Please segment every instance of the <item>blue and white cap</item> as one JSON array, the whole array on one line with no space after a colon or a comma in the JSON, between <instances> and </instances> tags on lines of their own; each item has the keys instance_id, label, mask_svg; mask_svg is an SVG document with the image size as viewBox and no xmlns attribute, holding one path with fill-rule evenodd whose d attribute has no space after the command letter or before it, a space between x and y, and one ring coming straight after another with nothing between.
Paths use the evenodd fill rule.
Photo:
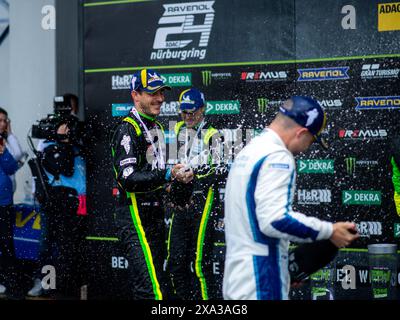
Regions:
<instances>
[{"instance_id":1,"label":"blue and white cap","mask_svg":"<svg viewBox=\"0 0 400 320\"><path fill-rule=\"evenodd\" d=\"M171 87L165 84L164 81L159 74L155 71L151 69L142 69L142 70L134 74L131 81L131 91L143 91L152 94L159 90L163 88L171 90Z\"/></svg>"},{"instance_id":2,"label":"blue and white cap","mask_svg":"<svg viewBox=\"0 0 400 320\"><path fill-rule=\"evenodd\" d=\"M197 89L196 88L192 88L186 90L182 92L179 98L179 105L180 111L194 112L201 108L205 105L205 101L204 94Z\"/></svg>"},{"instance_id":3,"label":"blue and white cap","mask_svg":"<svg viewBox=\"0 0 400 320\"><path fill-rule=\"evenodd\" d=\"M327 122L326 114L324 110L317 101L309 97L301 96L293 96L284 105L279 108L279 112L292 119L298 124L303 127L308 129L310 133L314 136L317 142L319 142L325 149L329 148L327 142L323 139L321 135L326 126L326 120Z\"/></svg>"}]
</instances>

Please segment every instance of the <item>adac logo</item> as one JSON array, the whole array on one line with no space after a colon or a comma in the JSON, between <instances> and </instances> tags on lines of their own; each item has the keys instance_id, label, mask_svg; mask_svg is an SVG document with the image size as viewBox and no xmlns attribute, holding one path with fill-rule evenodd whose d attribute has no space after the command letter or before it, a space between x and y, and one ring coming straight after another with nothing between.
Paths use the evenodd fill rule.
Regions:
<instances>
[{"instance_id":1,"label":"adac logo","mask_svg":"<svg viewBox=\"0 0 400 320\"><path fill-rule=\"evenodd\" d=\"M254 72L242 72L241 75L240 79L244 81L252 82L263 81L272 81L276 80L280 81L285 80L288 78L288 72L286 71L271 71L265 72L258 71Z\"/></svg>"},{"instance_id":2,"label":"adac logo","mask_svg":"<svg viewBox=\"0 0 400 320\"><path fill-rule=\"evenodd\" d=\"M388 134L387 130L385 129L372 129L362 130L356 129L354 130L340 129L338 133L340 139L357 139L361 140L368 139L383 139L387 138Z\"/></svg>"},{"instance_id":3,"label":"adac logo","mask_svg":"<svg viewBox=\"0 0 400 320\"><path fill-rule=\"evenodd\" d=\"M390 109L399 109L400 107L400 96L380 96L376 97L355 97L357 103L356 108L356 110L367 110Z\"/></svg>"},{"instance_id":4,"label":"adac logo","mask_svg":"<svg viewBox=\"0 0 400 320\"><path fill-rule=\"evenodd\" d=\"M231 100L229 101L207 101L206 114L208 115L235 114L239 114L240 112L240 102L237 100Z\"/></svg>"},{"instance_id":5,"label":"adac logo","mask_svg":"<svg viewBox=\"0 0 400 320\"><path fill-rule=\"evenodd\" d=\"M297 169L299 174L307 173L308 174L333 174L334 172L334 160L330 159L314 159L312 160L298 160L297 163Z\"/></svg>"},{"instance_id":6,"label":"adac logo","mask_svg":"<svg viewBox=\"0 0 400 320\"><path fill-rule=\"evenodd\" d=\"M381 79L394 78L398 78L400 72L400 68L388 69L382 69L380 64L364 64L362 67L361 75L361 79Z\"/></svg>"},{"instance_id":7,"label":"adac logo","mask_svg":"<svg viewBox=\"0 0 400 320\"><path fill-rule=\"evenodd\" d=\"M157 29L153 45L153 49L158 51L151 51L150 60L185 60L189 58L203 60L206 55L206 48L208 44L213 24L215 13L213 7L214 1L202 1L198 2L193 2L166 4L163 5L165 12L158 22L160 27ZM197 21L204 16L203 24L193 24ZM198 32L200 35L200 39L198 43L194 41L197 37ZM182 49L191 45L191 49Z\"/></svg>"},{"instance_id":8,"label":"adac logo","mask_svg":"<svg viewBox=\"0 0 400 320\"><path fill-rule=\"evenodd\" d=\"M394 226L394 237L396 238L400 238L400 223L395 223Z\"/></svg>"},{"instance_id":9,"label":"adac logo","mask_svg":"<svg viewBox=\"0 0 400 320\"><path fill-rule=\"evenodd\" d=\"M273 108L282 104L282 101L274 101L270 100L267 98L257 98L257 102L258 112L260 113L264 113L266 112L268 108Z\"/></svg>"},{"instance_id":10,"label":"adac logo","mask_svg":"<svg viewBox=\"0 0 400 320\"><path fill-rule=\"evenodd\" d=\"M343 191L342 192L342 201L343 205L381 205L381 191L369 190L345 190Z\"/></svg>"},{"instance_id":11,"label":"adac logo","mask_svg":"<svg viewBox=\"0 0 400 320\"><path fill-rule=\"evenodd\" d=\"M347 73L350 68L346 66L344 67L336 67L316 68L302 69L298 69L299 76L298 81L318 81L337 80L341 80L350 79Z\"/></svg>"},{"instance_id":12,"label":"adac logo","mask_svg":"<svg viewBox=\"0 0 400 320\"><path fill-rule=\"evenodd\" d=\"M166 84L172 87L178 87L191 86L192 84L192 74L190 73L175 73L173 74L161 74L161 77L165 84Z\"/></svg>"},{"instance_id":13,"label":"adac logo","mask_svg":"<svg viewBox=\"0 0 400 320\"><path fill-rule=\"evenodd\" d=\"M384 3L378 4L378 31L382 32L383 31L389 31L400 30L400 2L396 2L394 3Z\"/></svg>"}]
</instances>

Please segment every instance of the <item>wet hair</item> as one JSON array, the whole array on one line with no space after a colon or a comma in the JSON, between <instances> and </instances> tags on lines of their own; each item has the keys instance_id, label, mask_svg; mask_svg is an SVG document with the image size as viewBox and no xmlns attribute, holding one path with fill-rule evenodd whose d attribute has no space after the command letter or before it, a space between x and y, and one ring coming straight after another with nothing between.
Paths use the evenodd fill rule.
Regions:
<instances>
[{"instance_id":1,"label":"wet hair","mask_svg":"<svg viewBox=\"0 0 400 320\"><path fill-rule=\"evenodd\" d=\"M6 110L0 107L0 112L1 114L5 114L7 118L8 116L8 114Z\"/></svg>"}]
</instances>

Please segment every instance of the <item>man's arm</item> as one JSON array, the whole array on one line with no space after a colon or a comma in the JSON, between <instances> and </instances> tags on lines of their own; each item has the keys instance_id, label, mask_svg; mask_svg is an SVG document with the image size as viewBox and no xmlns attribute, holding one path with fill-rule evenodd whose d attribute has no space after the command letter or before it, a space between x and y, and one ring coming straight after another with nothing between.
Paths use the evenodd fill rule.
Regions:
<instances>
[{"instance_id":1,"label":"man's arm","mask_svg":"<svg viewBox=\"0 0 400 320\"><path fill-rule=\"evenodd\" d=\"M113 166L117 181L123 189L129 192L144 192L153 190L163 186L163 184L167 182L168 177L167 170L159 169L152 170L151 164L147 163L146 157L143 159L138 151L138 144L139 138L132 125L128 123L122 123L116 130L112 143L112 148Z\"/></svg>"},{"instance_id":2,"label":"man's arm","mask_svg":"<svg viewBox=\"0 0 400 320\"><path fill-rule=\"evenodd\" d=\"M256 215L261 230L266 236L298 242L308 242L330 238L333 231L332 223L324 221L293 211L291 204L292 200L292 186L295 182L295 166L293 160L285 151L272 154L264 160L258 175L254 194Z\"/></svg>"}]
</instances>

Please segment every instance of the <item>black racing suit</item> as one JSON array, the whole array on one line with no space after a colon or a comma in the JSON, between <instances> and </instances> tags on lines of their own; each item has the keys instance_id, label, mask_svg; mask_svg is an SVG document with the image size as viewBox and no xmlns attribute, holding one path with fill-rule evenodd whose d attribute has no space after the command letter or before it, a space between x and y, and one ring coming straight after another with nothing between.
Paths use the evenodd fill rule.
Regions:
<instances>
[{"instance_id":1,"label":"black racing suit","mask_svg":"<svg viewBox=\"0 0 400 320\"><path fill-rule=\"evenodd\" d=\"M166 256L164 212L162 204L162 195L164 191L164 185L169 178L168 170L160 168L160 164L155 168L146 160L146 153L152 146L150 138L141 122L131 113L115 129L112 139L112 154L114 170L119 190L118 202L116 212L116 221L120 240L125 257L128 261L129 267L128 285L132 293L132 299L153 299L158 300L165 299L167 282L163 269L164 260ZM161 125L153 119L141 114L141 119L151 134L151 139L155 141L159 138L155 131L162 131ZM158 142L154 144L158 149Z\"/></svg>"},{"instance_id":2,"label":"black racing suit","mask_svg":"<svg viewBox=\"0 0 400 320\"><path fill-rule=\"evenodd\" d=\"M170 198L172 207L172 216L168 240L168 267L176 299L187 300L204 300L222 298L221 293L217 286L213 272L213 256L215 227L222 215L222 205L219 195L219 187L225 180L227 174L225 166L217 163L212 163L211 155L197 166L192 166L195 176L191 188L187 185L182 185L180 189L177 181L172 182ZM197 138L188 143L185 138L186 128L183 122L178 122L175 131L177 137L178 149L185 152L184 143L190 144L186 151L190 154L191 144L197 140L198 146L191 156L198 156L201 151L214 149L214 152L222 148L221 139L218 131L208 124L205 124L202 130L203 135L197 131ZM196 133L196 127L191 133Z\"/></svg>"}]
</instances>

